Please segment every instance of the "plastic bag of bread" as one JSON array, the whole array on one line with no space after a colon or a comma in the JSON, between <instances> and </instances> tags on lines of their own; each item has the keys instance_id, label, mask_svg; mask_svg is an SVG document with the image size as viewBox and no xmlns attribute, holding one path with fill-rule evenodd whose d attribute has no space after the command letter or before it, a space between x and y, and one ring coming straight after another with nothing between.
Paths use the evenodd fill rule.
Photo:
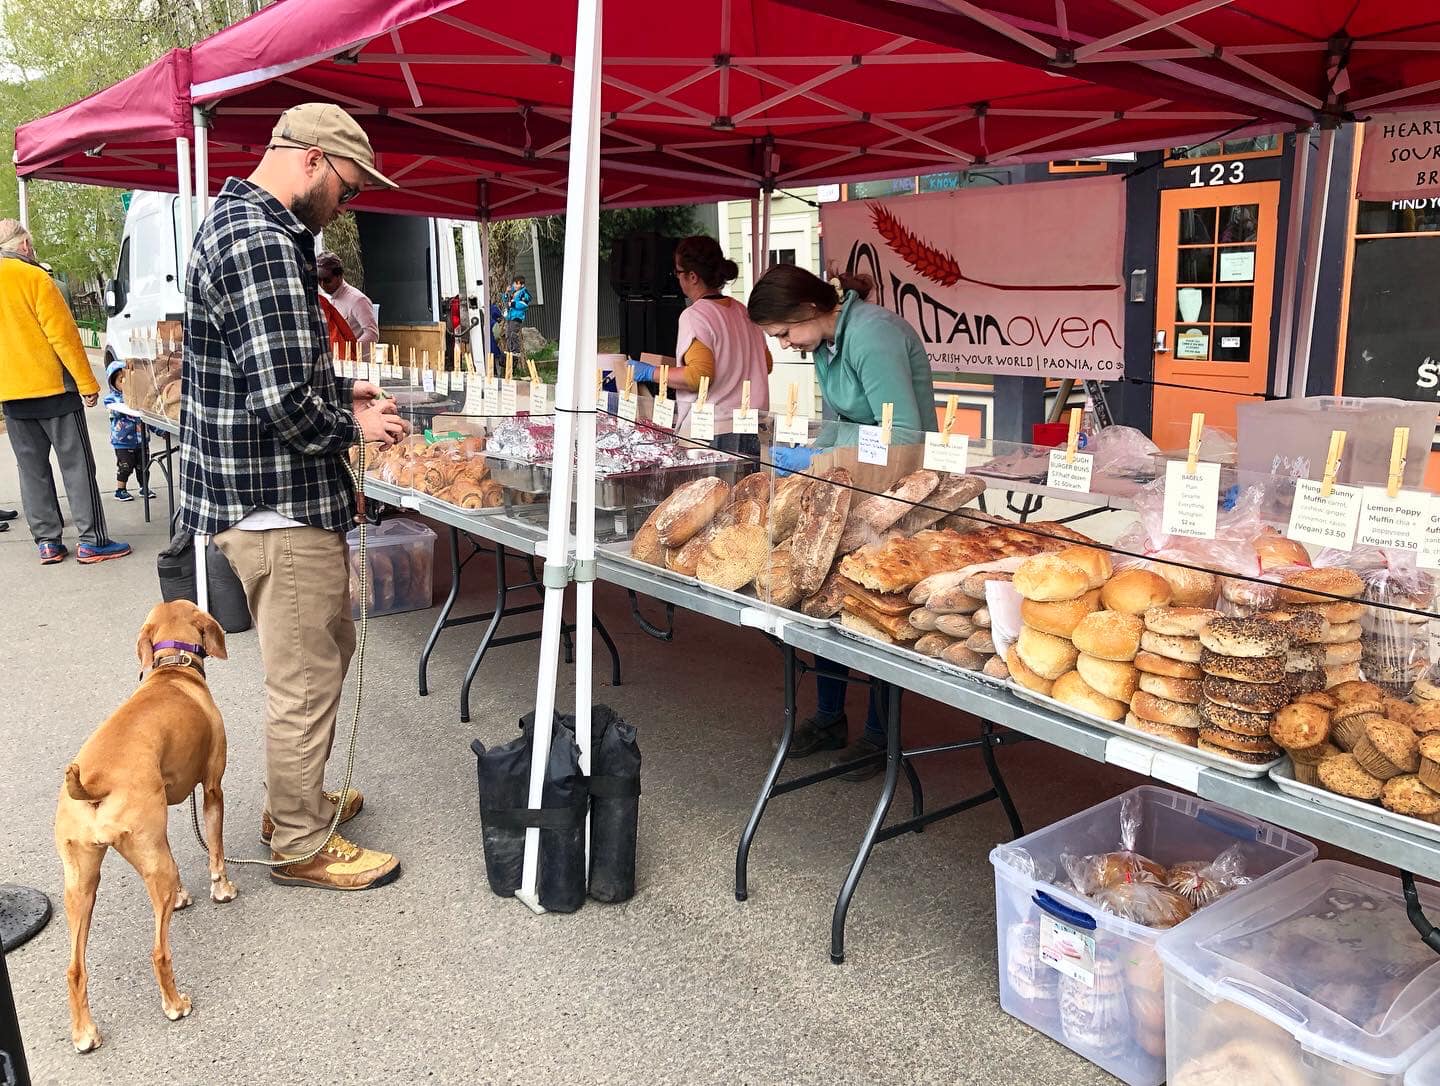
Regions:
<instances>
[{"instance_id":1,"label":"plastic bag of bread","mask_svg":"<svg viewBox=\"0 0 1440 1086\"><path fill-rule=\"evenodd\" d=\"M1225 894L1250 883L1251 879L1245 873L1244 855L1240 845L1234 845L1210 861L1198 860L1181 862L1170 867L1166 875L1166 885L1185 899L1194 910L1210 904Z\"/></svg>"},{"instance_id":2,"label":"plastic bag of bread","mask_svg":"<svg viewBox=\"0 0 1440 1086\"><path fill-rule=\"evenodd\" d=\"M1093 898L1102 890L1127 883L1141 881L1162 885L1166 871L1165 867L1140 854L1136 849L1143 821L1143 806L1136 797L1127 796L1120 806L1118 848L1112 851L1081 856L1066 853L1061 858L1061 863L1075 889L1081 894Z\"/></svg>"},{"instance_id":3,"label":"plastic bag of bread","mask_svg":"<svg viewBox=\"0 0 1440 1086\"><path fill-rule=\"evenodd\" d=\"M1365 605L1360 618L1360 663L1365 678L1397 698L1407 699L1433 662L1428 625L1436 610L1434 577L1417 567L1415 554L1367 547L1346 553L1343 567L1359 575L1364 586L1361 598ZM1338 553L1326 550L1316 559L1329 565L1331 557Z\"/></svg>"},{"instance_id":4,"label":"plastic bag of bread","mask_svg":"<svg viewBox=\"0 0 1440 1086\"><path fill-rule=\"evenodd\" d=\"M1139 880L1120 883L1103 888L1090 896L1102 910L1123 919L1154 928L1170 928L1188 918L1195 911L1187 899L1167 886L1146 880Z\"/></svg>"}]
</instances>

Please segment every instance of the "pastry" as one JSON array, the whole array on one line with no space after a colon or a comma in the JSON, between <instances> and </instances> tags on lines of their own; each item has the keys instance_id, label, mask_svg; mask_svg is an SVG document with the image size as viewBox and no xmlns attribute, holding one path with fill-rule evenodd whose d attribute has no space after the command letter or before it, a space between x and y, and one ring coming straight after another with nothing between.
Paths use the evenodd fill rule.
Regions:
<instances>
[{"instance_id":1,"label":"pastry","mask_svg":"<svg viewBox=\"0 0 1440 1086\"><path fill-rule=\"evenodd\" d=\"M1331 713L1338 705L1338 701L1328 692L1317 692L1302 695L1296 698L1296 702L1319 706Z\"/></svg>"},{"instance_id":2,"label":"pastry","mask_svg":"<svg viewBox=\"0 0 1440 1086\"><path fill-rule=\"evenodd\" d=\"M1426 677L1416 681L1412 690L1412 696L1419 702L1440 701L1440 685L1433 683Z\"/></svg>"},{"instance_id":3,"label":"pastry","mask_svg":"<svg viewBox=\"0 0 1440 1086\"><path fill-rule=\"evenodd\" d=\"M1280 683L1286 678L1285 655L1267 657L1263 656L1239 657L1225 656L1204 648L1199 664L1206 675L1253 683Z\"/></svg>"},{"instance_id":4,"label":"pastry","mask_svg":"<svg viewBox=\"0 0 1440 1086\"><path fill-rule=\"evenodd\" d=\"M1418 739L1419 764L1418 775L1421 781L1433 790L1440 791L1440 735L1431 735Z\"/></svg>"},{"instance_id":5,"label":"pastry","mask_svg":"<svg viewBox=\"0 0 1440 1086\"><path fill-rule=\"evenodd\" d=\"M1202 751L1253 766L1262 766L1274 761L1280 754L1278 747L1272 752L1252 752L1236 750L1215 742L1201 734L1196 745Z\"/></svg>"},{"instance_id":6,"label":"pastry","mask_svg":"<svg viewBox=\"0 0 1440 1086\"><path fill-rule=\"evenodd\" d=\"M1285 706L1277 712L1270 726L1269 736L1279 745L1291 751L1317 747L1326 743L1330 732L1330 717L1328 712L1320 706L1298 703Z\"/></svg>"},{"instance_id":7,"label":"pastry","mask_svg":"<svg viewBox=\"0 0 1440 1086\"><path fill-rule=\"evenodd\" d=\"M1173 593L1170 583L1158 575L1145 569L1131 568L1117 573L1101 588L1101 600L1106 609L1139 616L1151 609L1163 607L1169 603Z\"/></svg>"},{"instance_id":8,"label":"pastry","mask_svg":"<svg viewBox=\"0 0 1440 1086\"><path fill-rule=\"evenodd\" d=\"M914 511L916 503L921 502L938 487L940 477L936 472L921 469L904 476L883 494L869 496L852 503L848 513L847 522L837 547L837 553L843 555L882 539L885 533L903 517Z\"/></svg>"},{"instance_id":9,"label":"pastry","mask_svg":"<svg viewBox=\"0 0 1440 1086\"><path fill-rule=\"evenodd\" d=\"M1202 724L1206 724L1240 735L1256 737L1268 737L1273 719L1273 714L1263 713L1253 713L1216 703L1207 699L1199 706L1199 718Z\"/></svg>"},{"instance_id":10,"label":"pastry","mask_svg":"<svg viewBox=\"0 0 1440 1086\"><path fill-rule=\"evenodd\" d=\"M1331 791L1353 798L1372 802L1378 800L1383 793L1383 782L1369 773L1359 765L1352 754L1343 753L1323 760L1319 765L1319 775L1322 786Z\"/></svg>"},{"instance_id":11,"label":"pastry","mask_svg":"<svg viewBox=\"0 0 1440 1086\"><path fill-rule=\"evenodd\" d=\"M1433 824L1440 824L1440 794L1429 787L1416 775L1400 775L1386 781L1382 793L1381 802L1385 808L1399 814L1417 818Z\"/></svg>"},{"instance_id":12,"label":"pastry","mask_svg":"<svg viewBox=\"0 0 1440 1086\"><path fill-rule=\"evenodd\" d=\"M1060 988L1060 1011L1062 1035L1071 1047L1090 1058L1103 1061L1117 1058L1126 1052L1131 1032L1128 1007L1121 984L1102 984L1100 973L1102 959L1096 958L1095 986L1067 977L1062 978ZM1105 980L1113 979L1107 974Z\"/></svg>"},{"instance_id":13,"label":"pastry","mask_svg":"<svg viewBox=\"0 0 1440 1086\"><path fill-rule=\"evenodd\" d=\"M1352 571L1336 567L1322 567L1292 573L1282 578L1283 586L1280 591L1280 597L1285 603L1306 604L1323 604L1331 602L1333 597L1352 599L1364 593L1365 584L1362 578ZM1304 590L1313 589L1314 593Z\"/></svg>"},{"instance_id":14,"label":"pastry","mask_svg":"<svg viewBox=\"0 0 1440 1086\"><path fill-rule=\"evenodd\" d=\"M1209 608L1169 606L1171 607L1153 607L1146 610L1143 617L1146 629L1156 633L1171 636L1196 637L1212 621L1221 617L1219 612Z\"/></svg>"},{"instance_id":15,"label":"pastry","mask_svg":"<svg viewBox=\"0 0 1440 1086\"><path fill-rule=\"evenodd\" d=\"M1173 659L1142 649L1136 656L1133 662L1137 669L1148 674L1191 680L1201 680L1204 674L1197 663L1189 663ZM1142 634L1142 645L1145 638Z\"/></svg>"},{"instance_id":16,"label":"pastry","mask_svg":"<svg viewBox=\"0 0 1440 1086\"><path fill-rule=\"evenodd\" d=\"M1332 741L1348 752L1359 742L1368 723L1377 720L1383 720L1383 702L1378 700L1349 702L1339 706L1331 713L1331 727Z\"/></svg>"},{"instance_id":17,"label":"pastry","mask_svg":"<svg viewBox=\"0 0 1440 1086\"><path fill-rule=\"evenodd\" d=\"M1015 647L1026 666L1045 679L1052 682L1073 669L1079 652L1069 640L1042 633L1023 624Z\"/></svg>"},{"instance_id":18,"label":"pastry","mask_svg":"<svg viewBox=\"0 0 1440 1086\"><path fill-rule=\"evenodd\" d=\"M1079 650L1104 659L1128 662L1133 660L1139 649L1141 635L1144 631L1142 621L1136 616L1115 611L1101 610L1087 615L1076 625L1071 639Z\"/></svg>"},{"instance_id":19,"label":"pastry","mask_svg":"<svg viewBox=\"0 0 1440 1086\"><path fill-rule=\"evenodd\" d=\"M1325 742L1314 747L1288 750L1287 752L1296 766L1318 767L1319 763L1330 757L1344 753L1342 749L1330 742ZM1315 780L1308 782L1318 784L1318 775Z\"/></svg>"},{"instance_id":20,"label":"pastry","mask_svg":"<svg viewBox=\"0 0 1440 1086\"><path fill-rule=\"evenodd\" d=\"M1138 680L1138 689L1145 692L1170 701L1197 706L1202 698L1202 683L1198 680L1174 678L1166 676L1140 672Z\"/></svg>"},{"instance_id":21,"label":"pastry","mask_svg":"<svg viewBox=\"0 0 1440 1086\"><path fill-rule=\"evenodd\" d=\"M1356 761L1365 771L1382 780L1417 772L1419 768L1418 739L1406 725L1383 719L1368 720L1350 751Z\"/></svg>"},{"instance_id":22,"label":"pastry","mask_svg":"<svg viewBox=\"0 0 1440 1086\"><path fill-rule=\"evenodd\" d=\"M1028 559L1016 569L1013 584L1017 592L1025 599L1046 602L1077 599L1091 589L1090 578L1085 570L1052 554L1041 554Z\"/></svg>"},{"instance_id":23,"label":"pastry","mask_svg":"<svg viewBox=\"0 0 1440 1086\"><path fill-rule=\"evenodd\" d=\"M1140 647L1149 653L1169 659L1191 664L1197 664L1201 662L1202 645L1198 638L1156 634L1147 630L1141 634Z\"/></svg>"},{"instance_id":24,"label":"pastry","mask_svg":"<svg viewBox=\"0 0 1440 1086\"><path fill-rule=\"evenodd\" d=\"M1142 691L1137 691L1131 702L1131 711L1136 717L1154 722L1192 729L1199 728L1201 721L1199 711L1195 705L1170 701Z\"/></svg>"},{"instance_id":25,"label":"pastry","mask_svg":"<svg viewBox=\"0 0 1440 1086\"><path fill-rule=\"evenodd\" d=\"M1290 648L1291 637L1282 625L1257 619L1222 618L1209 622L1199 635L1202 645L1211 652L1228 657L1257 658L1284 656Z\"/></svg>"},{"instance_id":26,"label":"pastry","mask_svg":"<svg viewBox=\"0 0 1440 1086\"><path fill-rule=\"evenodd\" d=\"M1090 591L1072 600L1054 601L1021 600L1021 618L1024 623L1042 632L1068 638L1082 619L1100 609L1100 591Z\"/></svg>"},{"instance_id":27,"label":"pastry","mask_svg":"<svg viewBox=\"0 0 1440 1086\"><path fill-rule=\"evenodd\" d=\"M707 525L710 521L728 502L731 488L725 481L716 477L705 477L685 484L676 489L657 509L654 516L655 528L662 543L669 548L680 547Z\"/></svg>"},{"instance_id":28,"label":"pastry","mask_svg":"<svg viewBox=\"0 0 1440 1086\"><path fill-rule=\"evenodd\" d=\"M1089 685L1077 670L1068 672L1057 679L1053 684L1050 696L1060 702L1088 714L1108 720L1122 720L1127 712L1124 702L1104 696Z\"/></svg>"},{"instance_id":29,"label":"pastry","mask_svg":"<svg viewBox=\"0 0 1440 1086\"><path fill-rule=\"evenodd\" d=\"M790 537L795 581L802 596L818 591L830 571L847 518L851 497L851 475L846 469L836 468L813 480L802 495L795 530ZM870 588L885 591L885 587L860 581Z\"/></svg>"},{"instance_id":30,"label":"pastry","mask_svg":"<svg viewBox=\"0 0 1440 1086\"><path fill-rule=\"evenodd\" d=\"M1123 662L1107 660L1081 653L1076 662L1076 668L1081 677L1094 689L1105 697L1128 703L1136 691L1139 675L1133 665Z\"/></svg>"},{"instance_id":31,"label":"pastry","mask_svg":"<svg viewBox=\"0 0 1440 1086\"><path fill-rule=\"evenodd\" d=\"M1197 730L1146 720L1136 716L1132 711L1125 716L1126 725L1136 730L1161 737L1186 746L1196 747Z\"/></svg>"},{"instance_id":32,"label":"pastry","mask_svg":"<svg viewBox=\"0 0 1440 1086\"><path fill-rule=\"evenodd\" d=\"M1273 713L1289 703L1290 699L1288 687L1283 683L1249 683L1212 675L1205 678L1202 687L1205 697L1215 703L1253 713Z\"/></svg>"},{"instance_id":33,"label":"pastry","mask_svg":"<svg viewBox=\"0 0 1440 1086\"><path fill-rule=\"evenodd\" d=\"M1319 761L1305 762L1295 760L1293 752L1286 752L1291 754L1291 769L1292 775L1297 782L1316 787L1323 787L1319 775Z\"/></svg>"},{"instance_id":34,"label":"pastry","mask_svg":"<svg viewBox=\"0 0 1440 1086\"><path fill-rule=\"evenodd\" d=\"M1422 737L1433 734L1440 734L1440 707L1430 703L1423 703L1419 705L1397 702L1387 698L1384 704L1387 717L1407 724L1418 736Z\"/></svg>"},{"instance_id":35,"label":"pastry","mask_svg":"<svg viewBox=\"0 0 1440 1086\"><path fill-rule=\"evenodd\" d=\"M1014 644L1005 653L1005 661L1011 678L1023 687L1046 695L1050 694L1053 683L1029 668L1020 657Z\"/></svg>"}]
</instances>

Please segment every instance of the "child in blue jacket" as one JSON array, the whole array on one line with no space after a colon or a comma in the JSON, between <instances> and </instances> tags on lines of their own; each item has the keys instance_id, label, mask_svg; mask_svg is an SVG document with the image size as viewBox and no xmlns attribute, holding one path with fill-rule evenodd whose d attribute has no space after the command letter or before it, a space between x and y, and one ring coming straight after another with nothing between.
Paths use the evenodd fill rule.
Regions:
<instances>
[{"instance_id":1,"label":"child in blue jacket","mask_svg":"<svg viewBox=\"0 0 1440 1086\"><path fill-rule=\"evenodd\" d=\"M117 486L113 495L116 500L124 502L134 501L136 496L128 490L128 482L132 473L138 472L142 453L142 424L137 418L115 411L115 406L124 403L121 388L126 367L123 361L117 360L107 366L107 386L103 401L110 413L111 444L115 454ZM141 498L154 498L155 494L142 484Z\"/></svg>"}]
</instances>

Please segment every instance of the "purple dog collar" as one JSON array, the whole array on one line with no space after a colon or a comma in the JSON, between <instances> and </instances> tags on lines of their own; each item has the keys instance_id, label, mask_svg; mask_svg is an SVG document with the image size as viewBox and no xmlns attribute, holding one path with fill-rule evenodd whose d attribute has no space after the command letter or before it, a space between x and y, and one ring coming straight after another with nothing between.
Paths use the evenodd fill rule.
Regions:
<instances>
[{"instance_id":1,"label":"purple dog collar","mask_svg":"<svg viewBox=\"0 0 1440 1086\"><path fill-rule=\"evenodd\" d=\"M203 646L179 641L168 640L156 643L151 647L155 650L166 649L178 649L204 659L207 654Z\"/></svg>"}]
</instances>

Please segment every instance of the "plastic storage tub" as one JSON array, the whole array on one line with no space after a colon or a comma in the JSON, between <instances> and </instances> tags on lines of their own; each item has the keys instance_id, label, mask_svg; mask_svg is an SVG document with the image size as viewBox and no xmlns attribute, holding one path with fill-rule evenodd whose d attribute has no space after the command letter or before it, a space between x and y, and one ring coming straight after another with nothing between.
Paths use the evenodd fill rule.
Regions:
<instances>
[{"instance_id":1,"label":"plastic storage tub","mask_svg":"<svg viewBox=\"0 0 1440 1086\"><path fill-rule=\"evenodd\" d=\"M1402 1086L1407 1071L1433 1044L1440 1029L1440 956L1423 944L1407 917L1400 882L1394 877L1332 861L1322 861L1245 894L1222 901L1162 938L1158 948L1166 970L1167 1022L1170 1033L1168 1060L1171 1084L1226 1082L1241 1086L1263 1069L1269 1082L1330 1086ZM1440 912L1440 891L1422 885L1421 901L1432 917Z\"/></svg>"},{"instance_id":2,"label":"plastic storage tub","mask_svg":"<svg viewBox=\"0 0 1440 1086\"><path fill-rule=\"evenodd\" d=\"M1440 1043L1436 1043L1406 1073L1403 1080L1404 1086L1440 1086Z\"/></svg>"},{"instance_id":3,"label":"plastic storage tub","mask_svg":"<svg viewBox=\"0 0 1440 1086\"><path fill-rule=\"evenodd\" d=\"M1158 1086L1165 1078L1163 971L1153 945L1164 932L1105 913L1080 894L1058 888L1051 880L1065 854L1081 856L1119 848L1121 808L1128 796L1137 797L1143 814L1135 850L1163 865L1211 859L1239 842L1245 859L1244 871L1254 882L1230 895L1246 895L1281 875L1309 865L1317 850L1305 839L1211 803L1162 788L1143 786L992 851L990 859L995 867L1001 1008L1134 1086ZM1068 952L1056 966L1041 958L1041 939Z\"/></svg>"},{"instance_id":4,"label":"plastic storage tub","mask_svg":"<svg viewBox=\"0 0 1440 1086\"><path fill-rule=\"evenodd\" d=\"M428 608L432 605L435 534L425 525L409 519L395 519L367 528L366 547L369 570L370 618ZM359 566L359 528L348 532L351 601L353 617L358 620L360 616Z\"/></svg>"}]
</instances>

